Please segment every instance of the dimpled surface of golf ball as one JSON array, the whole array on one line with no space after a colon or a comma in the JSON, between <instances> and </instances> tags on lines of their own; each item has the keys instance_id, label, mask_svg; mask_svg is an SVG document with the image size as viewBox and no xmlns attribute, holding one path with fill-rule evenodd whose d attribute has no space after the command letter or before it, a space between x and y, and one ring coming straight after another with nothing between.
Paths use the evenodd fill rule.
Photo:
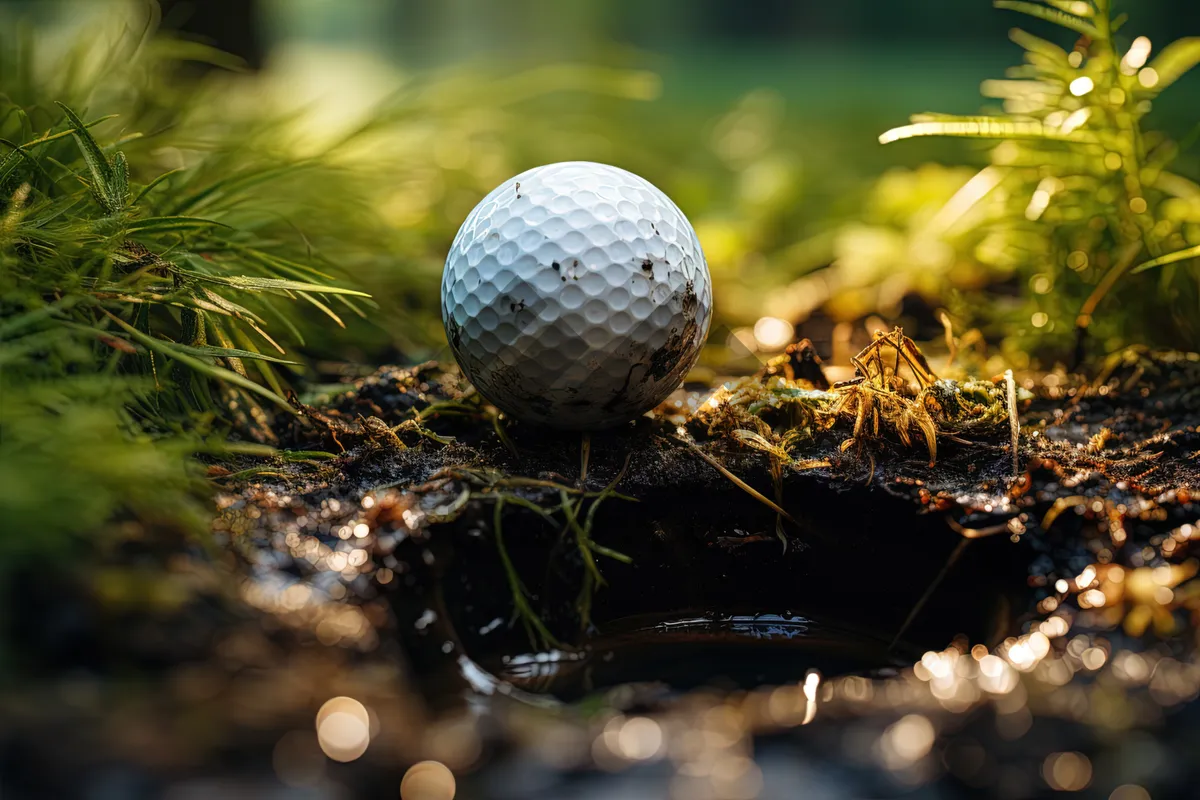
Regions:
<instances>
[{"instance_id":1,"label":"dimpled surface of golf ball","mask_svg":"<svg viewBox=\"0 0 1200 800\"><path fill-rule=\"evenodd\" d=\"M565 162L536 167L504 182L481 201L463 223L449 251L442 281L442 310L447 336L460 367L484 397L511 417L566 429L598 429L625 422L656 406L679 385L694 363L708 333L712 303L711 280L700 244L688 219L666 195L639 176L612 166L587 162Z\"/></svg>"}]
</instances>

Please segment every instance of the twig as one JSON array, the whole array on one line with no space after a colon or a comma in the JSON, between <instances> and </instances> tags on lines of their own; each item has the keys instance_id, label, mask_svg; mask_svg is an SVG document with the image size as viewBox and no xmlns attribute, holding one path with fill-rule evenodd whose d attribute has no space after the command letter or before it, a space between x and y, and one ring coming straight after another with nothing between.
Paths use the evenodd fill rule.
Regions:
<instances>
[{"instance_id":1,"label":"twig","mask_svg":"<svg viewBox=\"0 0 1200 800\"><path fill-rule=\"evenodd\" d=\"M1006 385L1011 437L1012 458L1013 478L1018 477L1020 473L1020 466L1018 449L1020 426L1016 406L1016 386L1012 371L1008 369L1004 374Z\"/></svg>"},{"instance_id":2,"label":"twig","mask_svg":"<svg viewBox=\"0 0 1200 800\"><path fill-rule=\"evenodd\" d=\"M590 457L591 445L591 440L590 433L586 432L582 432L580 456L580 465L579 488L585 490Z\"/></svg>"},{"instance_id":3,"label":"twig","mask_svg":"<svg viewBox=\"0 0 1200 800\"><path fill-rule=\"evenodd\" d=\"M949 527L966 539L976 539L985 538L1010 531L1009 522L1006 522L981 528L966 527L951 517L947 517L946 521Z\"/></svg>"},{"instance_id":4,"label":"twig","mask_svg":"<svg viewBox=\"0 0 1200 800\"><path fill-rule=\"evenodd\" d=\"M948 573L951 568L961 556L963 552L971 540L963 537L950 555L936 577L930 584L905 619L889 645L889 652L895 647Z\"/></svg>"},{"instance_id":5,"label":"twig","mask_svg":"<svg viewBox=\"0 0 1200 800\"><path fill-rule=\"evenodd\" d=\"M799 527L799 523L790 513L742 480L695 444L677 436L672 436L672 438L688 447L699 456L737 486L760 502L767 506L786 519Z\"/></svg>"},{"instance_id":6,"label":"twig","mask_svg":"<svg viewBox=\"0 0 1200 800\"><path fill-rule=\"evenodd\" d=\"M944 330L944 336L948 351L946 366L948 368L952 366L957 355L958 349L958 343L953 334L952 322L948 315L945 311L941 311L938 316Z\"/></svg>"}]
</instances>

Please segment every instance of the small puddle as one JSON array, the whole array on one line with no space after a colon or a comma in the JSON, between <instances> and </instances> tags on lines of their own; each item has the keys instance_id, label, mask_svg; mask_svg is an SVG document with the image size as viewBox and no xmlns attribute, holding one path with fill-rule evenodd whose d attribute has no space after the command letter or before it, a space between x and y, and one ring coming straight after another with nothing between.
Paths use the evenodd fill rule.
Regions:
<instances>
[{"instance_id":1,"label":"small puddle","mask_svg":"<svg viewBox=\"0 0 1200 800\"><path fill-rule=\"evenodd\" d=\"M914 516L896 516L894 535L866 550L855 546L861 537L842 533L836 553L814 546L800 552L781 553L777 540L732 551L701 544L690 549L643 547L630 565L605 564L606 586L595 593L590 634L582 636L563 625L554 630L564 645L537 651L512 616L509 591L485 537L455 541L454 565L443 573L435 602L442 633L407 635L406 649L431 655L414 659L430 671L458 672L456 658L463 655L497 680L523 692L575 703L591 694L627 684L649 684L680 695L697 688L740 689L799 683L813 670L824 676L886 677L960 635L972 642L996 643L1013 634L1036 601L1027 580L1030 555L1026 547L1001 536L967 543L938 516ZM545 609L556 596L554 575L545 571L545 549L523 552L515 535L511 548L529 592ZM454 659L430 650L455 640ZM631 551L638 533L630 531L616 546ZM574 593L558 590L561 606L570 612ZM447 685L435 678L428 688L445 693ZM419 625L428 614L409 614Z\"/></svg>"},{"instance_id":2,"label":"small puddle","mask_svg":"<svg viewBox=\"0 0 1200 800\"><path fill-rule=\"evenodd\" d=\"M911 662L920 653L904 644L893 647L885 637L799 615L769 613L720 615L710 614L648 615L614 621L578 651L556 651L505 656L485 663L498 677L526 691L549 694L569 703L594 692L625 684L654 683L674 692L685 692L705 686L745 689L794 682L813 669L823 674L862 674L882 677Z\"/></svg>"}]
</instances>

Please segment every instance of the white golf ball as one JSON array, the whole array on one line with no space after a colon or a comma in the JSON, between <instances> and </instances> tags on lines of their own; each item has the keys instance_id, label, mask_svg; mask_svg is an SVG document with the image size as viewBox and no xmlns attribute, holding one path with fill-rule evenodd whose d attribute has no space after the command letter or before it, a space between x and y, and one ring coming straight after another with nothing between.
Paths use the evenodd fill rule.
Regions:
<instances>
[{"instance_id":1,"label":"white golf ball","mask_svg":"<svg viewBox=\"0 0 1200 800\"><path fill-rule=\"evenodd\" d=\"M591 162L564 162L534 168L509 179L485 197L466 218L449 251L442 280L442 310L447 336L460 367L486 399L512 417L566 429L597 429L628 421L655 406L676 389L695 362L708 333L712 307L711 281L701 246L689 221L669 198L646 180L619 168Z\"/></svg>"}]
</instances>

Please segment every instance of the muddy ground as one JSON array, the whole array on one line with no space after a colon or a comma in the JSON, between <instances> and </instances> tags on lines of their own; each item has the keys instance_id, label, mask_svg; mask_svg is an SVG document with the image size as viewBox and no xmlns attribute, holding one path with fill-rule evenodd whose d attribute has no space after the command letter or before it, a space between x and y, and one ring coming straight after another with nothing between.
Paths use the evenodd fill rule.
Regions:
<instances>
[{"instance_id":1,"label":"muddy ground","mask_svg":"<svg viewBox=\"0 0 1200 800\"><path fill-rule=\"evenodd\" d=\"M436 367L386 368L277 422L279 439L308 456L212 467L219 490L214 544L128 554L188 591L157 609L96 607L89 599L33 589L46 617L25 634L44 653L39 689L3 698L8 732L0 734L5 796L188 797L219 789L257 797L291 784L306 796L394 796L406 766L422 758L440 759L459 775L459 797L791 797L799 784L812 796L1022 797L1072 787L1096 798L1135 784L1156 798L1188 795L1197 778L1200 592L1190 540L1200 534L1200 358L1132 353L1091 385L1062 376L1027 381L1015 473L1007 423L939 440L934 467L920 439L906 447L892 431L844 450L845 425L815 430L773 480L771 458L696 420L708 392L680 392L650 417L603 435L552 434L493 419L459 378ZM319 705L338 694L360 699L372 713L371 747L348 764L324 760L312 724ZM788 519L738 486L712 460L781 507Z\"/></svg>"}]
</instances>

